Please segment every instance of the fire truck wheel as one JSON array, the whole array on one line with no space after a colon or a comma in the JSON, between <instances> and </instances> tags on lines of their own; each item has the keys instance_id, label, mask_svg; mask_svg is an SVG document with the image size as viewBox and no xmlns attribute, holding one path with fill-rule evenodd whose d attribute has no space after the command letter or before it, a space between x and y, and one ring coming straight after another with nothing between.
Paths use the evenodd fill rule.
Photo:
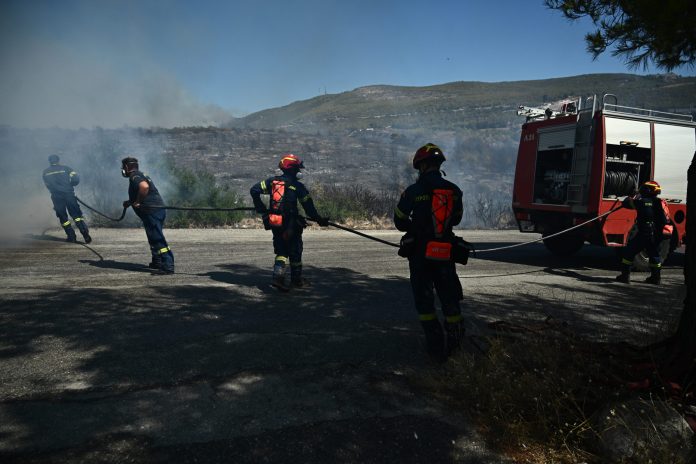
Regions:
<instances>
[{"instance_id":1,"label":"fire truck wheel","mask_svg":"<svg viewBox=\"0 0 696 464\"><path fill-rule=\"evenodd\" d=\"M569 256L574 254L581 249L584 243L584 236L577 234L567 233L559 236L543 240L544 244L551 253L557 256ZM556 231L543 234L546 235L552 235Z\"/></svg>"}]
</instances>

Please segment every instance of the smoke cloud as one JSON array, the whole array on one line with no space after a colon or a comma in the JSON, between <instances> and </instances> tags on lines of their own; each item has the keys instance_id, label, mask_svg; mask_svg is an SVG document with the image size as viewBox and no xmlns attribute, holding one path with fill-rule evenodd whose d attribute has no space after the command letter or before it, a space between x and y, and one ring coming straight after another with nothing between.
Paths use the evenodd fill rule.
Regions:
<instances>
[{"instance_id":1,"label":"smoke cloud","mask_svg":"<svg viewBox=\"0 0 696 464\"><path fill-rule=\"evenodd\" d=\"M34 39L17 40L0 45L3 72L0 76L0 124L27 128L50 127L73 128L89 128L97 126L107 128L128 126L139 127L215 126L230 120L232 115L218 106L198 102L172 75L134 56L127 75L117 70L106 57L77 52L58 44Z\"/></svg>"},{"instance_id":2,"label":"smoke cloud","mask_svg":"<svg viewBox=\"0 0 696 464\"><path fill-rule=\"evenodd\" d=\"M67 165L79 173L81 181L74 191L78 197L92 206L112 217L118 217L122 210L122 201L128 199L128 181L120 175L120 160L127 156L134 156L139 159L141 170L150 175L158 188L165 196L170 189L169 175L163 165L166 142L158 137L144 136L141 130L135 129L106 130L102 129L78 130L52 129L20 129L4 127L0 129L0 153L5 164L0 173L0 194L4 200L0 204L0 216L3 226L0 230L0 246L10 244L19 237L28 234L39 234L48 229L62 237L60 224L53 210L50 194L42 182L42 171L49 166L47 158L51 154L59 154L61 165ZM123 222L115 223L103 220L82 206L82 211L90 226L100 224L138 226L140 222L130 210Z\"/></svg>"}]
</instances>

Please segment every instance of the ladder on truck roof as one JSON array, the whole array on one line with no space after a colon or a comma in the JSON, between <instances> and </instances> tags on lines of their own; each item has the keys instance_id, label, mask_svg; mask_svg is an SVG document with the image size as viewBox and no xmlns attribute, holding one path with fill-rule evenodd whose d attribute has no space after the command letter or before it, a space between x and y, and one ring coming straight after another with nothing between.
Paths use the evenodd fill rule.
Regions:
<instances>
[{"instance_id":1,"label":"ladder on truck roof","mask_svg":"<svg viewBox=\"0 0 696 464\"><path fill-rule=\"evenodd\" d=\"M591 168L591 163L593 152L594 131L593 118L596 107L596 103L593 98L592 107L578 112L577 124L575 130L575 146L570 176L570 181L567 190L567 202L571 207L572 212L587 213L588 186Z\"/></svg>"}]
</instances>

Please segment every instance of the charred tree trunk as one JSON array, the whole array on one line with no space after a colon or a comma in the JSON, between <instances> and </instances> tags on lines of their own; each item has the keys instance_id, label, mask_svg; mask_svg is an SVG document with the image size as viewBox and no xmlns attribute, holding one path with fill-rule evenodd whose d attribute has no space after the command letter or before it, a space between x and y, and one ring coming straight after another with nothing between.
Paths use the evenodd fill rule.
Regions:
<instances>
[{"instance_id":1,"label":"charred tree trunk","mask_svg":"<svg viewBox=\"0 0 696 464\"><path fill-rule=\"evenodd\" d=\"M686 256L684 270L686 289L686 295L679 325L673 340L671 353L662 373L669 379L679 381L683 384L689 383L696 373L696 154L695 152L688 174L687 204L686 245Z\"/></svg>"}]
</instances>

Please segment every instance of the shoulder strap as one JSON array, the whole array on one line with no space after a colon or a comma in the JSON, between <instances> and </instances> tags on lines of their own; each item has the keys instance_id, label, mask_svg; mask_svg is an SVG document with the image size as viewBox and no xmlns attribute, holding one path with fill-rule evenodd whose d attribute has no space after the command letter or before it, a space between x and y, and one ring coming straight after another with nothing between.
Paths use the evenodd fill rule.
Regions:
<instances>
[{"instance_id":1,"label":"shoulder strap","mask_svg":"<svg viewBox=\"0 0 696 464\"><path fill-rule=\"evenodd\" d=\"M453 211L454 209L454 192L450 189L433 189L431 192L431 206L433 226L434 232L436 237L440 238L449 230Z\"/></svg>"},{"instance_id":2,"label":"shoulder strap","mask_svg":"<svg viewBox=\"0 0 696 464\"><path fill-rule=\"evenodd\" d=\"M445 233L449 230L455 202L453 189L447 188L438 188L434 186L426 179L420 177L419 181L429 193L431 198L431 214L433 231L435 238L442 238Z\"/></svg>"},{"instance_id":3,"label":"shoulder strap","mask_svg":"<svg viewBox=\"0 0 696 464\"><path fill-rule=\"evenodd\" d=\"M271 190L270 209L276 212L280 212L283 210L283 206L285 195L286 181L279 179L274 179L271 184Z\"/></svg>"}]
</instances>

